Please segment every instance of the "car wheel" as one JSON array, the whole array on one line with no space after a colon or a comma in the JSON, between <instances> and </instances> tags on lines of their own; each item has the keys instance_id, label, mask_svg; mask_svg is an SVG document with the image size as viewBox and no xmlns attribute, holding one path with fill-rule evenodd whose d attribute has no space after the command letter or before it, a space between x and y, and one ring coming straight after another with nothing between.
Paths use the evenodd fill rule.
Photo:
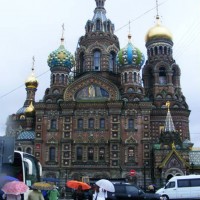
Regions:
<instances>
[{"instance_id":1,"label":"car wheel","mask_svg":"<svg viewBox=\"0 0 200 200\"><path fill-rule=\"evenodd\" d=\"M161 196L163 197L163 200L169 200L169 197L166 195Z\"/></svg>"}]
</instances>

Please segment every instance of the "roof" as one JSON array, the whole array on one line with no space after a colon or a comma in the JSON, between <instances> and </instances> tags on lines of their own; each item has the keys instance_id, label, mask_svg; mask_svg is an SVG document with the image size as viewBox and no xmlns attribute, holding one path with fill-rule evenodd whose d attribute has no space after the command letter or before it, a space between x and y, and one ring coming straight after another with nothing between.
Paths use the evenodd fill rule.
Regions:
<instances>
[{"instance_id":1,"label":"roof","mask_svg":"<svg viewBox=\"0 0 200 200\"><path fill-rule=\"evenodd\" d=\"M35 139L35 131L29 131L25 130L27 131L23 131L18 134L17 139L18 140L26 140Z\"/></svg>"}]
</instances>

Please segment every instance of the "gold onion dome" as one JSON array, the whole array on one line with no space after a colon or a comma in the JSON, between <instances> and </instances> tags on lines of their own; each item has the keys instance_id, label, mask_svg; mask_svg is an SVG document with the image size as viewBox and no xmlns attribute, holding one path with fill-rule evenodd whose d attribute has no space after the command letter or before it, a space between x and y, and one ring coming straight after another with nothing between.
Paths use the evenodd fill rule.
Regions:
<instances>
[{"instance_id":1,"label":"gold onion dome","mask_svg":"<svg viewBox=\"0 0 200 200\"><path fill-rule=\"evenodd\" d=\"M30 76L29 76L25 82L26 87L29 88L37 88L38 84L38 82L34 74L34 68L32 68L32 72Z\"/></svg>"},{"instance_id":2,"label":"gold onion dome","mask_svg":"<svg viewBox=\"0 0 200 200\"><path fill-rule=\"evenodd\" d=\"M156 19L157 21L155 26L149 29L149 30L146 35L145 40L147 42L153 39L160 39L158 38L173 40L173 38L172 34L169 29L162 25L161 25L159 16L157 16Z\"/></svg>"},{"instance_id":3,"label":"gold onion dome","mask_svg":"<svg viewBox=\"0 0 200 200\"><path fill-rule=\"evenodd\" d=\"M35 109L33 105L32 100L30 104L26 109L25 112L26 114L33 113Z\"/></svg>"}]
</instances>

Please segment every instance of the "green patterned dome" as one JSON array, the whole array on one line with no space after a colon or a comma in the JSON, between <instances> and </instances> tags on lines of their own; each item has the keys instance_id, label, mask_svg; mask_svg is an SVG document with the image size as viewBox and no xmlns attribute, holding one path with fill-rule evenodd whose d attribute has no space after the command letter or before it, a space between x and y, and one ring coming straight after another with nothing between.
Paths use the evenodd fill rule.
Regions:
<instances>
[{"instance_id":1,"label":"green patterned dome","mask_svg":"<svg viewBox=\"0 0 200 200\"><path fill-rule=\"evenodd\" d=\"M134 67L141 68L141 67L143 64L145 59L143 54L139 49L134 46L133 45L130 40L131 39L131 35L129 33L128 39L129 37L129 41L127 45L122 49L118 52L117 59L117 64L121 67L128 66L130 65Z\"/></svg>"},{"instance_id":2,"label":"green patterned dome","mask_svg":"<svg viewBox=\"0 0 200 200\"><path fill-rule=\"evenodd\" d=\"M72 54L68 51L67 51L62 43L61 43L60 47L56 50L51 53L50 54L47 61L50 68L59 67L65 67L69 69L71 69L74 65L75 61L74 63L74 58Z\"/></svg>"}]
</instances>

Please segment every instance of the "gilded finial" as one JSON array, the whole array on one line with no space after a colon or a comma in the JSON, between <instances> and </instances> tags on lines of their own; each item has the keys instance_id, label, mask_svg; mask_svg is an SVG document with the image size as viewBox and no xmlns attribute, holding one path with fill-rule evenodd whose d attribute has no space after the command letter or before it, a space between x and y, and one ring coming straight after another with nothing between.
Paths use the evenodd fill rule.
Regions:
<instances>
[{"instance_id":1,"label":"gilded finial","mask_svg":"<svg viewBox=\"0 0 200 200\"><path fill-rule=\"evenodd\" d=\"M30 105L26 108L25 112L28 113L32 113L34 111L33 100L31 99Z\"/></svg>"},{"instance_id":2,"label":"gilded finial","mask_svg":"<svg viewBox=\"0 0 200 200\"><path fill-rule=\"evenodd\" d=\"M168 109L169 112L170 102L171 101L168 101L167 100L166 105Z\"/></svg>"}]
</instances>

